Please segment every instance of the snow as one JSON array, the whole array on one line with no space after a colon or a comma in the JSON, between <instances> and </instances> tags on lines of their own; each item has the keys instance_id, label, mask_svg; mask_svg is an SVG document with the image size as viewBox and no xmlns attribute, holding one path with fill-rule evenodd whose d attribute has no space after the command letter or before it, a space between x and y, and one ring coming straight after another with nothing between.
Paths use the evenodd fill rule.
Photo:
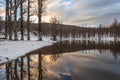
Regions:
<instances>
[{"instance_id":1,"label":"snow","mask_svg":"<svg viewBox=\"0 0 120 80\"><path fill-rule=\"evenodd\" d=\"M27 32L24 33L24 41L20 41L21 38L21 35L19 31L18 34L18 39L19 41L12 41L1 39L0 40L0 64L5 63L9 61L13 60L30 52L45 46L52 45L52 43L54 43L50 38L52 37L46 37L42 36L43 41L36 41L38 40L38 36L33 34L33 33L30 32L30 41L27 41ZM0 38L4 38L5 37L4 34L0 34ZM13 39L15 38L13 37L12 37Z\"/></svg>"},{"instance_id":2,"label":"snow","mask_svg":"<svg viewBox=\"0 0 120 80\"><path fill-rule=\"evenodd\" d=\"M38 36L33 34L34 33L30 32L30 39L31 41L35 41L38 40ZM56 41L52 41L51 38L53 37L47 36L48 37L42 36L42 40L45 41L50 42L54 42ZM24 40L27 40L27 32L24 32ZM18 40L21 40L21 34L22 33L18 32ZM14 36L12 36L12 39L14 39Z\"/></svg>"},{"instance_id":3,"label":"snow","mask_svg":"<svg viewBox=\"0 0 120 80\"><path fill-rule=\"evenodd\" d=\"M0 41L0 64L4 63L11 60L15 59L26 54L27 53L31 52L32 51L40 48L45 46L52 45L52 42L44 41Z\"/></svg>"},{"instance_id":4,"label":"snow","mask_svg":"<svg viewBox=\"0 0 120 80\"><path fill-rule=\"evenodd\" d=\"M4 35L0 33L0 38L4 38Z\"/></svg>"}]
</instances>

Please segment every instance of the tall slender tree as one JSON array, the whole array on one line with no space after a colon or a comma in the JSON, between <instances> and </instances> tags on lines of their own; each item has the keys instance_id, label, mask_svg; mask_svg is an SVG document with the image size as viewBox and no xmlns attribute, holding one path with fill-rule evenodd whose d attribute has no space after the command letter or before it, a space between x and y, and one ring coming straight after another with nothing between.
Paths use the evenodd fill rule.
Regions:
<instances>
[{"instance_id":1,"label":"tall slender tree","mask_svg":"<svg viewBox=\"0 0 120 80\"><path fill-rule=\"evenodd\" d=\"M41 35L41 20L42 16L41 18L42 12L42 8L43 4L41 3L45 0L38 0L38 32L39 36L38 34L38 40L42 40Z\"/></svg>"},{"instance_id":2,"label":"tall slender tree","mask_svg":"<svg viewBox=\"0 0 120 80\"><path fill-rule=\"evenodd\" d=\"M18 4L17 6L18 0L14 0L14 40L18 40L17 33L17 12Z\"/></svg>"},{"instance_id":3,"label":"tall slender tree","mask_svg":"<svg viewBox=\"0 0 120 80\"><path fill-rule=\"evenodd\" d=\"M45 2L48 0L38 0L38 32L39 36L38 34L38 40L42 40L41 34L41 30L42 24L41 25L42 21L42 15L45 9Z\"/></svg>"},{"instance_id":4,"label":"tall slender tree","mask_svg":"<svg viewBox=\"0 0 120 80\"><path fill-rule=\"evenodd\" d=\"M21 0L20 3L20 17L21 15L20 21L21 25L20 23L21 29L21 40L24 40L24 35L23 22L23 4L24 0Z\"/></svg>"},{"instance_id":5,"label":"tall slender tree","mask_svg":"<svg viewBox=\"0 0 120 80\"><path fill-rule=\"evenodd\" d=\"M8 36L8 20L9 8L9 0L6 0L6 8L5 21L5 38L9 37Z\"/></svg>"},{"instance_id":6,"label":"tall slender tree","mask_svg":"<svg viewBox=\"0 0 120 80\"><path fill-rule=\"evenodd\" d=\"M30 0L28 0L28 7L27 18L28 18L27 21L27 40L30 40Z\"/></svg>"},{"instance_id":7,"label":"tall slender tree","mask_svg":"<svg viewBox=\"0 0 120 80\"><path fill-rule=\"evenodd\" d=\"M12 40L12 7L13 9L12 1L14 0L9 0L9 5L8 3L9 8L8 12L9 10L8 15L8 21L9 27L8 25L9 32L8 30L9 34L9 40Z\"/></svg>"}]
</instances>

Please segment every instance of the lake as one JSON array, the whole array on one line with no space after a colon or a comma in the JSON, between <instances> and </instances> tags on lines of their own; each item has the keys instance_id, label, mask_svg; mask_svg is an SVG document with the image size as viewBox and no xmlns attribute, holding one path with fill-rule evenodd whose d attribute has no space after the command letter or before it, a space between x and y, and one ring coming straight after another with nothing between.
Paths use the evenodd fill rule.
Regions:
<instances>
[{"instance_id":1,"label":"lake","mask_svg":"<svg viewBox=\"0 0 120 80\"><path fill-rule=\"evenodd\" d=\"M58 42L51 46L45 47L31 52L26 55L20 57L4 65L0 66L0 80L120 80L120 42L107 41L103 42L102 41L98 42L92 41L84 41L74 40L72 41L68 41Z\"/></svg>"}]
</instances>

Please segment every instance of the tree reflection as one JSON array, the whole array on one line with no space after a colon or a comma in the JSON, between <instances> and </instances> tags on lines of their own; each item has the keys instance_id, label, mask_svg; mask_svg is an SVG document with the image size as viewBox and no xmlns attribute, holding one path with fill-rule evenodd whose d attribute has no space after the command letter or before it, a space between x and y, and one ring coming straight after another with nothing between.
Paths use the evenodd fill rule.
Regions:
<instances>
[{"instance_id":1,"label":"tree reflection","mask_svg":"<svg viewBox=\"0 0 120 80\"><path fill-rule=\"evenodd\" d=\"M38 59L37 64L34 64L34 60L33 62L30 58L31 55L27 55L19 58L14 61L10 62L11 63L6 64L6 77L7 75L6 79L9 80L42 80L42 61L41 63L42 59L41 61L42 57L40 52L38 55L37 53ZM35 66L32 65L37 65L37 67ZM33 54L32 56L34 56Z\"/></svg>"},{"instance_id":2,"label":"tree reflection","mask_svg":"<svg viewBox=\"0 0 120 80\"><path fill-rule=\"evenodd\" d=\"M51 49L52 55L51 53L50 59L55 62L60 56L61 58L63 51L62 53L63 49L63 44L61 40L58 44L54 44L54 47L53 45Z\"/></svg>"},{"instance_id":3,"label":"tree reflection","mask_svg":"<svg viewBox=\"0 0 120 80\"><path fill-rule=\"evenodd\" d=\"M99 41L101 42L89 41L78 41L80 40L76 41L75 40L71 41L65 41L61 43L62 42L59 42L53 45L53 50L51 54L54 55L56 54L54 53L61 54L59 53L71 52L78 51L82 51L85 52L83 51L94 50L98 50L101 54L102 52L102 50L109 50L114 57L118 57L116 56L120 55L120 42L105 42Z\"/></svg>"}]
</instances>

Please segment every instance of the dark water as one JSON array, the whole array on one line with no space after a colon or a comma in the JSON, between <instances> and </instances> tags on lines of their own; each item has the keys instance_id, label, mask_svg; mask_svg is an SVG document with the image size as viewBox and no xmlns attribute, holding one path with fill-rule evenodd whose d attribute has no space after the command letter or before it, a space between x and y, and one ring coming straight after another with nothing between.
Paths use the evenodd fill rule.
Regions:
<instances>
[{"instance_id":1,"label":"dark water","mask_svg":"<svg viewBox=\"0 0 120 80\"><path fill-rule=\"evenodd\" d=\"M34 51L7 64L0 67L0 80L6 80L4 79L11 80L120 80L120 42L102 42L82 41L70 41L72 42L66 41L62 41L64 42L59 42L55 44L52 46L47 47Z\"/></svg>"}]
</instances>

